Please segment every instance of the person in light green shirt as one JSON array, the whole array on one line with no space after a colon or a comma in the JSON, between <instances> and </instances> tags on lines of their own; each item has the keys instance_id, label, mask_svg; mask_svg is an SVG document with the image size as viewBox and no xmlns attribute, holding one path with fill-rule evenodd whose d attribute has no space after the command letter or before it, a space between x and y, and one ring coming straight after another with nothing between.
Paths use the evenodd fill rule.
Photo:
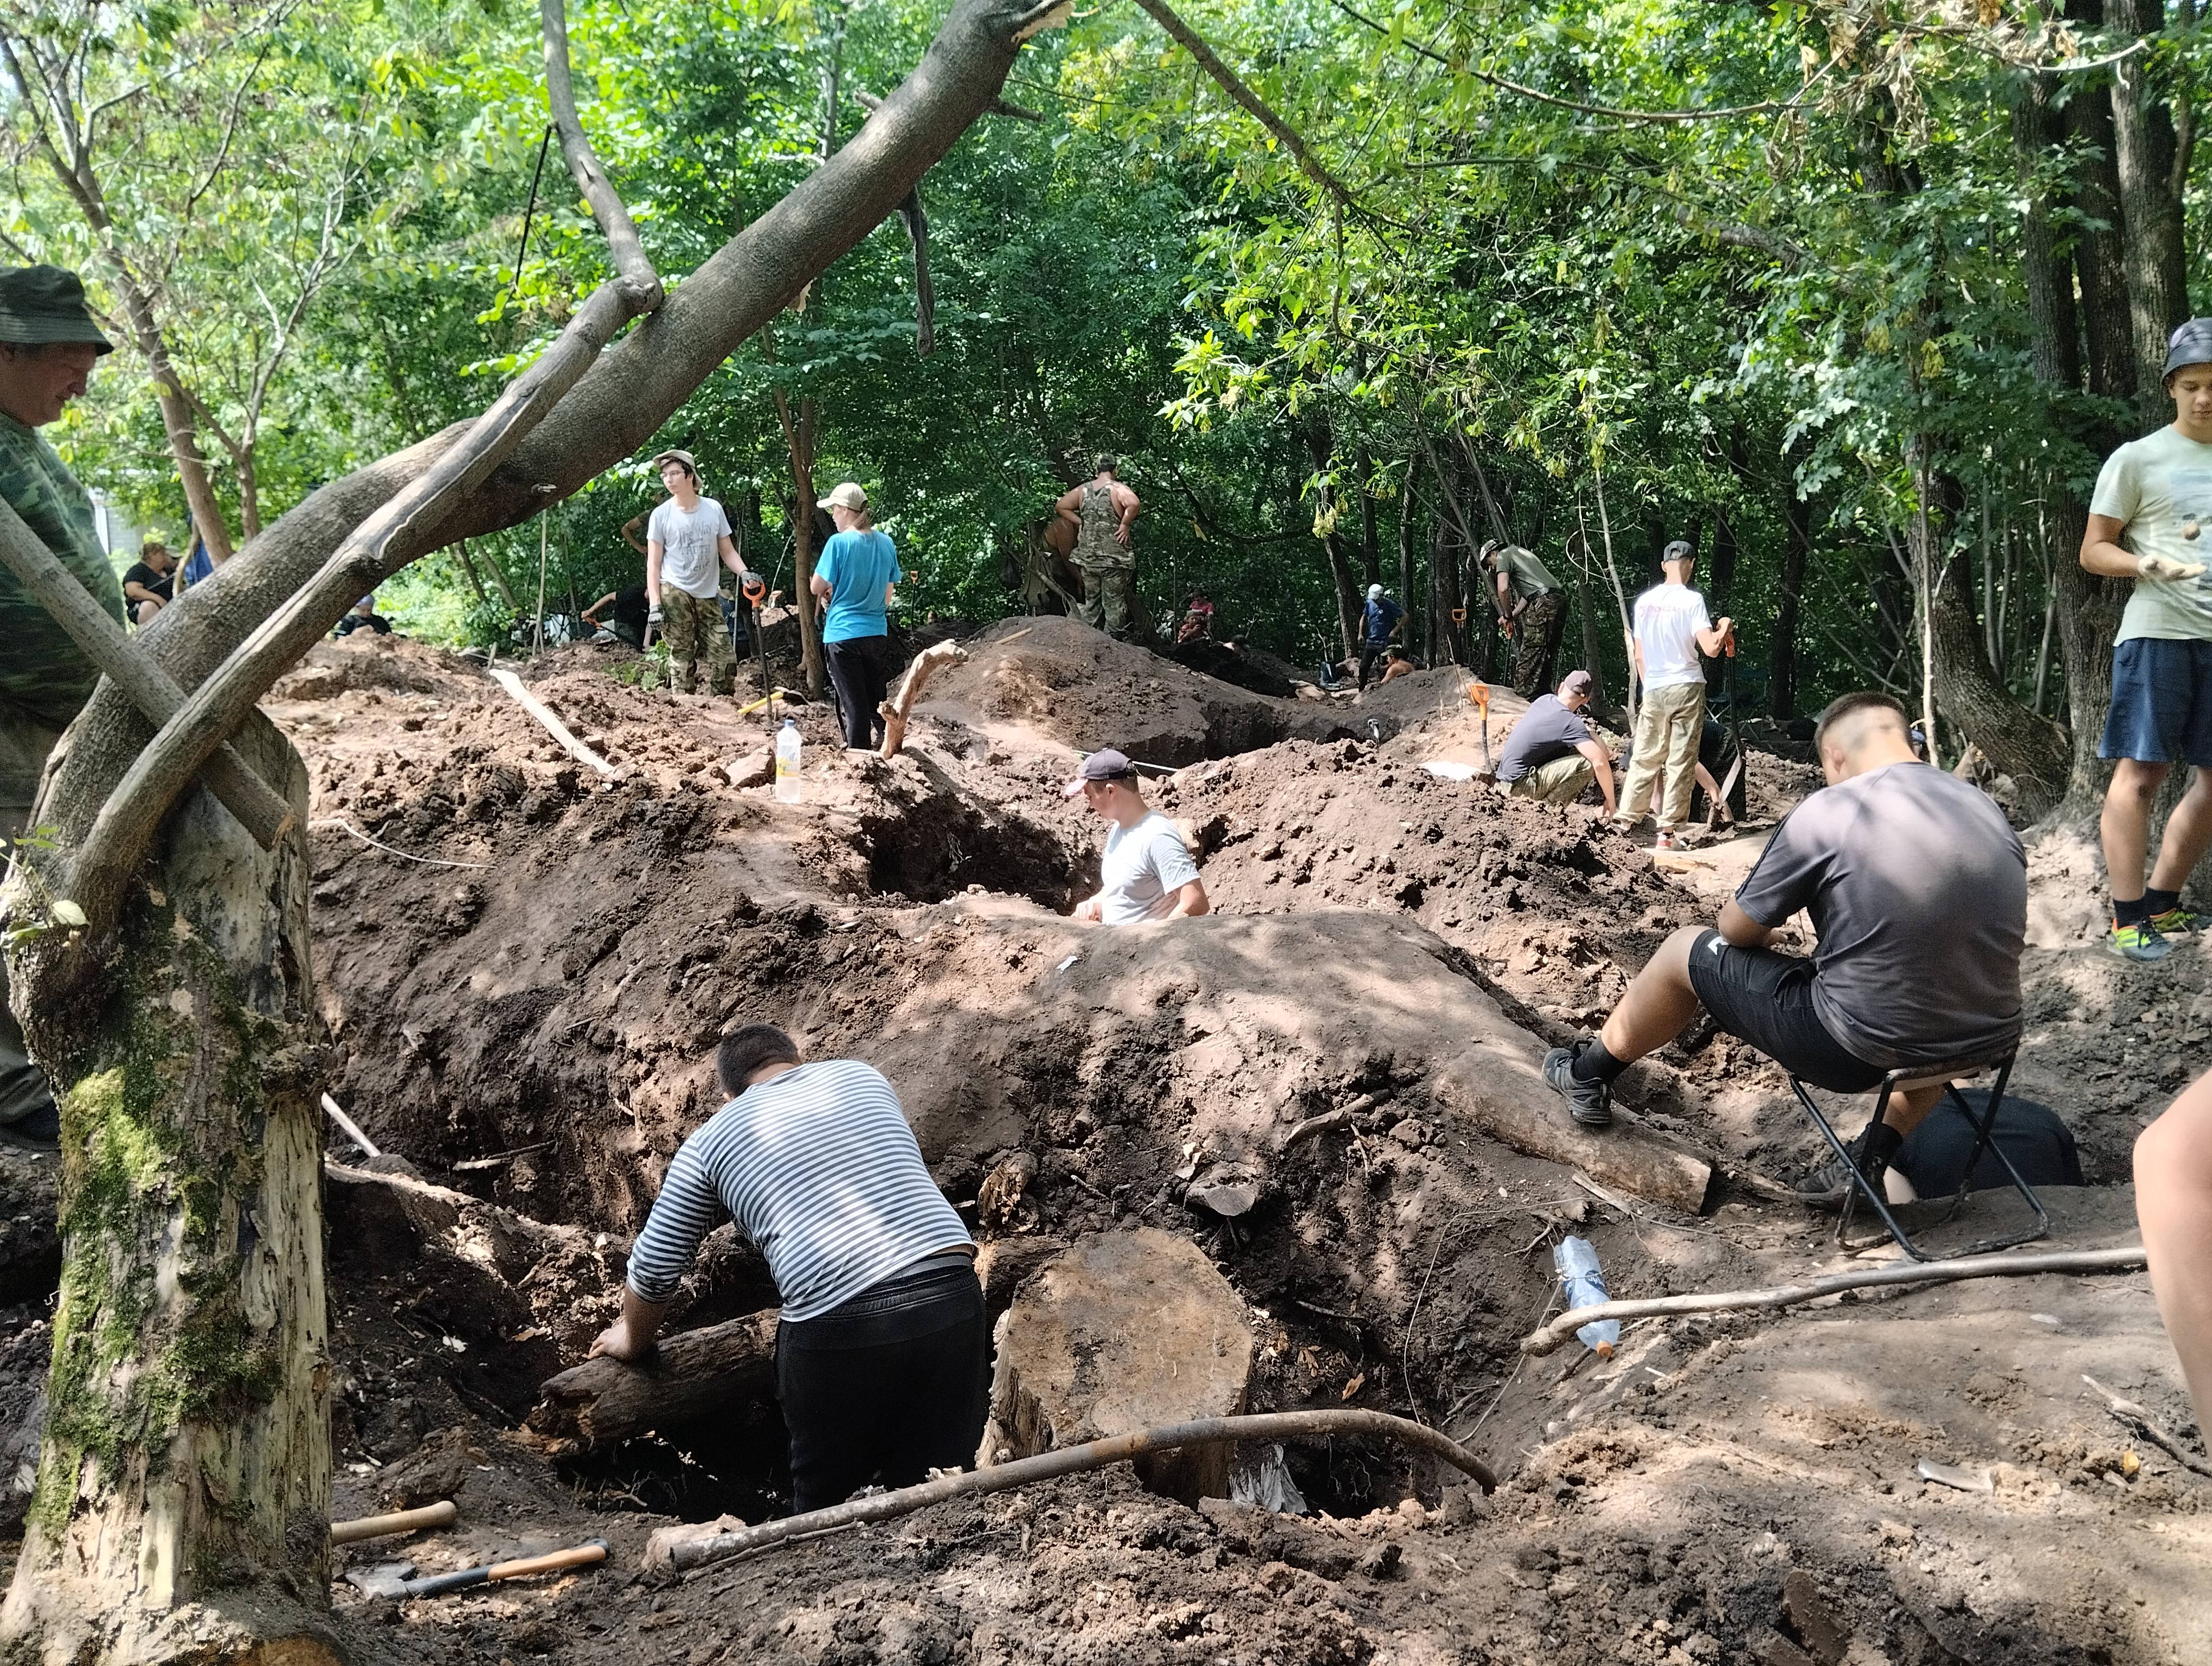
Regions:
<instances>
[{"instance_id":1,"label":"person in light green shirt","mask_svg":"<svg viewBox=\"0 0 2212 1666\"><path fill-rule=\"evenodd\" d=\"M1533 701L1552 690L1557 654L1566 619L1565 595L1557 579L1538 556L1528 550L1492 538L1479 552L1478 563L1491 578L1502 630L1514 643L1513 687L1522 698Z\"/></svg>"},{"instance_id":2,"label":"person in light green shirt","mask_svg":"<svg viewBox=\"0 0 2212 1666\"><path fill-rule=\"evenodd\" d=\"M2212 529L2212 319L2196 319L2177 329L2170 343L2164 380L2177 411L2173 423L2119 447L2104 465L2093 498L2079 561L2089 573L2135 581L2115 645L2112 697L2100 755L2116 763L2100 821L2113 912L2106 947L2126 960L2156 963L2171 952L2170 935L2201 929L2209 916L2181 905L2180 893L2212 840L2212 573L2207 573ZM2169 818L2148 884L2144 874L2150 807L2172 766L2193 766L2195 777Z\"/></svg>"},{"instance_id":3,"label":"person in light green shirt","mask_svg":"<svg viewBox=\"0 0 2212 1666\"><path fill-rule=\"evenodd\" d=\"M88 314L79 280L61 268L44 265L0 271L0 496L119 623L125 618L122 590L98 538L89 496L35 429L58 420L69 400L84 394L96 358L112 350ZM47 757L98 682L99 673L47 612L4 568L0 568L0 839L11 842L24 830ZM26 1052L21 1028L6 1006L5 965L0 965L0 1139L41 1149L55 1146L58 1119L48 1083Z\"/></svg>"}]
</instances>

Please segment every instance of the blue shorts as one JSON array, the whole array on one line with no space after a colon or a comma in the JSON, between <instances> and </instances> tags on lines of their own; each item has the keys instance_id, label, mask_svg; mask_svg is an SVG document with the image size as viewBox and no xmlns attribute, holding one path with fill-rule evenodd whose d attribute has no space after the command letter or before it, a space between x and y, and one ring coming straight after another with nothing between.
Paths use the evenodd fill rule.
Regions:
<instances>
[{"instance_id":1,"label":"blue shorts","mask_svg":"<svg viewBox=\"0 0 2212 1666\"><path fill-rule=\"evenodd\" d=\"M2130 638L2115 645L2111 702L2100 749L2101 757L2212 768L2212 641Z\"/></svg>"}]
</instances>

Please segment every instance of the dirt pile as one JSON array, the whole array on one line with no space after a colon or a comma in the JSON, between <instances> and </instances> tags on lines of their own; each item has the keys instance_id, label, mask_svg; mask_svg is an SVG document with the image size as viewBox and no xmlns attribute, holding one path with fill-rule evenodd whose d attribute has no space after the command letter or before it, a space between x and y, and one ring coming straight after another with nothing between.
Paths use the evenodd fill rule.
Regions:
<instances>
[{"instance_id":1,"label":"dirt pile","mask_svg":"<svg viewBox=\"0 0 2212 1666\"><path fill-rule=\"evenodd\" d=\"M1191 670L1065 617L1042 616L1001 621L969 641L969 660L934 684L922 713L973 727L995 739L1042 739L1079 753L1113 745L1141 762L1173 766L1247 751L1295 737L1318 739L1360 732L1351 708L1261 695Z\"/></svg>"}]
</instances>

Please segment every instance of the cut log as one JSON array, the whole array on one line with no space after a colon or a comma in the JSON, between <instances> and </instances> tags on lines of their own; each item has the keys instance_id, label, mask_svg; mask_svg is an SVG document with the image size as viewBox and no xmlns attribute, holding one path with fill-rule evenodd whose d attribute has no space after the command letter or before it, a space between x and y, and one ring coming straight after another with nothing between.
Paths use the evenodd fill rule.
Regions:
<instances>
[{"instance_id":1,"label":"cut log","mask_svg":"<svg viewBox=\"0 0 2212 1666\"><path fill-rule=\"evenodd\" d=\"M1559 1093L1543 1081L1531 1048L1534 1038L1510 1025L1500 1014L1498 1037L1483 1039L1436 1069L1430 1085L1437 1099L1485 1133L1527 1154L1577 1167L1607 1186L1692 1213L1703 1213L1711 1198L1717 1170L1714 1158L1660 1134L1618 1105L1610 1128L1589 1129L1573 1122Z\"/></svg>"},{"instance_id":2,"label":"cut log","mask_svg":"<svg viewBox=\"0 0 2212 1666\"><path fill-rule=\"evenodd\" d=\"M913 709L927 684L938 670L966 661L967 651L954 641L944 641L924 649L909 665L895 696L883 703L879 709L885 721L885 735L880 755L885 758L895 757L902 748Z\"/></svg>"},{"instance_id":3,"label":"cut log","mask_svg":"<svg viewBox=\"0 0 2212 1666\"><path fill-rule=\"evenodd\" d=\"M1229 1283L1195 1245L1154 1228L1085 1237L1024 1286L999 1327L992 1417L980 1462L997 1462L1164 1425L1239 1414L1243 1410L1255 1349L1245 1308ZM1139 1475L1152 1490L1193 1503L1200 1496L1226 1496L1232 1450L1223 1444L1151 1453L1137 1460Z\"/></svg>"},{"instance_id":4,"label":"cut log","mask_svg":"<svg viewBox=\"0 0 2212 1666\"><path fill-rule=\"evenodd\" d=\"M543 1386L543 1402L531 1419L532 1426L546 1436L604 1443L728 1413L748 1400L772 1397L778 1310L769 1310L724 1323L664 1337L652 1358L634 1365L604 1357L587 1360L549 1379Z\"/></svg>"}]
</instances>

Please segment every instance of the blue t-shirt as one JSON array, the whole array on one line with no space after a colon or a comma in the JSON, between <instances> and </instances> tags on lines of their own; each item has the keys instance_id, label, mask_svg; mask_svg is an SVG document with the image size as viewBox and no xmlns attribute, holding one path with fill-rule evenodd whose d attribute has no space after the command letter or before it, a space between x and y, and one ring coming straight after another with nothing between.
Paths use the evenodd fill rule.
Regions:
<instances>
[{"instance_id":1,"label":"blue t-shirt","mask_svg":"<svg viewBox=\"0 0 2212 1666\"><path fill-rule=\"evenodd\" d=\"M1367 601L1364 605L1365 640L1370 643L1382 643L1387 641L1395 623L1403 614L1403 608L1386 597Z\"/></svg>"},{"instance_id":2,"label":"blue t-shirt","mask_svg":"<svg viewBox=\"0 0 2212 1666\"><path fill-rule=\"evenodd\" d=\"M903 579L890 538L878 531L838 532L829 540L815 567L815 574L832 587L823 634L824 644L887 634L884 599L886 587Z\"/></svg>"}]
</instances>

